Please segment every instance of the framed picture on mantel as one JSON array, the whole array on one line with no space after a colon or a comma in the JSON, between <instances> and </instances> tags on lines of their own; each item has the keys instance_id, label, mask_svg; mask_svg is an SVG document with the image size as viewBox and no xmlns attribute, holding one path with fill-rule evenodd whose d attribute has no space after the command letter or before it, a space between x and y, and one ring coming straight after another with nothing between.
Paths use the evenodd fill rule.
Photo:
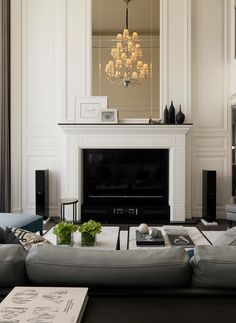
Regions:
<instances>
[{"instance_id":1,"label":"framed picture on mantel","mask_svg":"<svg viewBox=\"0 0 236 323\"><path fill-rule=\"evenodd\" d=\"M76 98L75 119L76 123L100 123L100 110L108 109L107 108L107 96L93 96L89 97L80 97Z\"/></svg>"},{"instance_id":2,"label":"framed picture on mantel","mask_svg":"<svg viewBox=\"0 0 236 323\"><path fill-rule=\"evenodd\" d=\"M100 110L100 122L103 123L117 123L118 121L118 110L116 109L105 109L103 110L104 109Z\"/></svg>"}]
</instances>

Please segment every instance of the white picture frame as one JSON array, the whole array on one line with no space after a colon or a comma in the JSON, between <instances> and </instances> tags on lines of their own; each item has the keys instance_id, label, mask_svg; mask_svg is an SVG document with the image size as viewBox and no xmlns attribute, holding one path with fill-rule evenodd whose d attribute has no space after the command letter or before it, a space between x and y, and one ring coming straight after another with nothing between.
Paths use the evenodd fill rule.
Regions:
<instances>
[{"instance_id":1,"label":"white picture frame","mask_svg":"<svg viewBox=\"0 0 236 323\"><path fill-rule=\"evenodd\" d=\"M105 123L107 124L111 124L118 123L118 110L116 109L104 109L100 110L100 121L103 125Z\"/></svg>"},{"instance_id":2,"label":"white picture frame","mask_svg":"<svg viewBox=\"0 0 236 323\"><path fill-rule=\"evenodd\" d=\"M85 123L89 124L92 123L100 123L100 110L106 110L107 106L107 96L92 96L90 97L80 97L76 98L75 119L76 123Z\"/></svg>"}]
</instances>

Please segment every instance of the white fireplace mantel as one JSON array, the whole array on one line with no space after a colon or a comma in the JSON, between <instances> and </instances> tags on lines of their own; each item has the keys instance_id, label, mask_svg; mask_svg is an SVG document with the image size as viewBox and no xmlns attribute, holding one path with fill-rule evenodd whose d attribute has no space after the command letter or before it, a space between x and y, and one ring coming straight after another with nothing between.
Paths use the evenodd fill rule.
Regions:
<instances>
[{"instance_id":1,"label":"white fireplace mantel","mask_svg":"<svg viewBox=\"0 0 236 323\"><path fill-rule=\"evenodd\" d=\"M81 153L82 149L97 148L119 148L130 149L135 148L146 149L154 148L152 149L164 148L169 149L169 192L170 222L185 222L185 172L186 134L191 128L193 124L175 125L124 124L83 124L61 123L60 126L66 134L64 154L64 173L62 181L61 195L67 197L69 196L78 197L79 201L79 217L80 215L80 207L83 202L82 199L82 155Z\"/></svg>"}]
</instances>

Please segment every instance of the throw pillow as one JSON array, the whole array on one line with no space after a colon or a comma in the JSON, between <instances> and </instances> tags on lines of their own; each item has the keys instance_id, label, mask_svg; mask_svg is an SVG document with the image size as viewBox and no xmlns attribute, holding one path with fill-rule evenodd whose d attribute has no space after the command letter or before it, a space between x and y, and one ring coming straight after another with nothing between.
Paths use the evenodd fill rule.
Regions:
<instances>
[{"instance_id":1,"label":"throw pillow","mask_svg":"<svg viewBox=\"0 0 236 323\"><path fill-rule=\"evenodd\" d=\"M51 245L52 243L50 242L42 236L20 228L13 228L12 230L13 232L25 249L29 250L34 245L47 244Z\"/></svg>"},{"instance_id":2,"label":"throw pillow","mask_svg":"<svg viewBox=\"0 0 236 323\"><path fill-rule=\"evenodd\" d=\"M236 227L234 227L224 232L218 237L214 243L214 245L235 245L236 235Z\"/></svg>"},{"instance_id":3,"label":"throw pillow","mask_svg":"<svg viewBox=\"0 0 236 323\"><path fill-rule=\"evenodd\" d=\"M0 227L0 244L21 244L19 240L14 234L11 230L10 228L6 227L5 231L4 229Z\"/></svg>"}]
</instances>

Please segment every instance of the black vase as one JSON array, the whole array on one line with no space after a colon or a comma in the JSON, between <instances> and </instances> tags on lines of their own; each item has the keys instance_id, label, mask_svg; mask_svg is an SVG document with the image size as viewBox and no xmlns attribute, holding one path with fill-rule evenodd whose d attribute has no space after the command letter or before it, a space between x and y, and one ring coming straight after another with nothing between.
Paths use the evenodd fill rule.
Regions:
<instances>
[{"instance_id":1,"label":"black vase","mask_svg":"<svg viewBox=\"0 0 236 323\"><path fill-rule=\"evenodd\" d=\"M169 124L169 112L167 106L167 104L164 111L164 124Z\"/></svg>"},{"instance_id":2,"label":"black vase","mask_svg":"<svg viewBox=\"0 0 236 323\"><path fill-rule=\"evenodd\" d=\"M185 119L185 117L184 112L183 114L181 110L181 106L180 104L179 111L176 115L176 120L177 124L183 124Z\"/></svg>"},{"instance_id":3,"label":"black vase","mask_svg":"<svg viewBox=\"0 0 236 323\"><path fill-rule=\"evenodd\" d=\"M169 108L169 124L175 124L175 109L173 103L173 101L171 101L171 104Z\"/></svg>"}]
</instances>

